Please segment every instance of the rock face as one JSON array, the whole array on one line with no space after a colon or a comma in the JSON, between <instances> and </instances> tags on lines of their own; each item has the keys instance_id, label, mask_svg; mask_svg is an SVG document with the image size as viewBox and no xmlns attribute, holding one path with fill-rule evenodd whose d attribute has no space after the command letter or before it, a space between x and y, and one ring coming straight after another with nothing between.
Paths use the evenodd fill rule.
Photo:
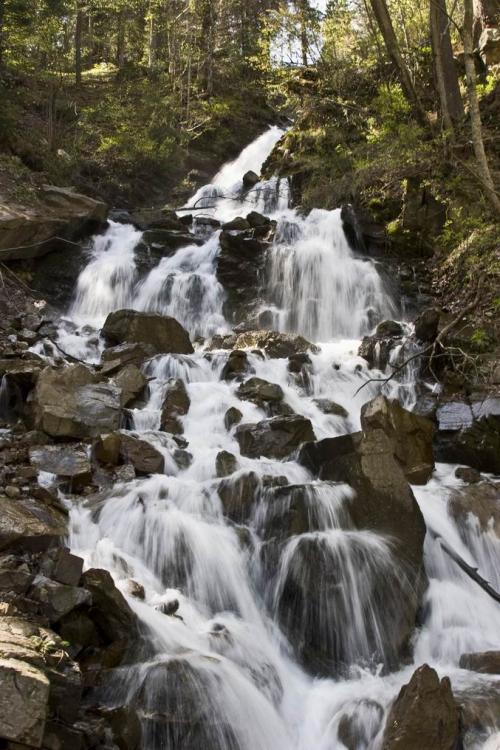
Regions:
<instances>
[{"instance_id":1,"label":"rock face","mask_svg":"<svg viewBox=\"0 0 500 750\"><path fill-rule=\"evenodd\" d=\"M361 425L363 430L382 430L392 443L394 456L403 469L408 482L415 484L425 484L432 474L434 468L433 443L434 425L430 420L412 413L402 407L397 400L390 400L380 395L363 406L361 412Z\"/></svg>"},{"instance_id":2,"label":"rock face","mask_svg":"<svg viewBox=\"0 0 500 750\"><path fill-rule=\"evenodd\" d=\"M190 400L184 382L180 379L173 378L168 381L166 393L162 405L160 426L162 430L175 434L179 434L183 432L183 428L179 418L186 415L190 406Z\"/></svg>"},{"instance_id":3,"label":"rock face","mask_svg":"<svg viewBox=\"0 0 500 750\"><path fill-rule=\"evenodd\" d=\"M33 396L33 411L35 427L54 437L79 438L90 437L116 429L120 426L121 410L121 390L115 385L96 382L96 376L87 368L81 365L73 365L60 370L52 367L45 368L40 375Z\"/></svg>"},{"instance_id":4,"label":"rock face","mask_svg":"<svg viewBox=\"0 0 500 750\"><path fill-rule=\"evenodd\" d=\"M276 417L264 420L256 424L246 424L240 425L236 428L235 435L238 441L242 455L254 458L262 456L270 458L283 459L289 457L301 444L315 439L311 421L299 415Z\"/></svg>"},{"instance_id":5,"label":"rock face","mask_svg":"<svg viewBox=\"0 0 500 750\"><path fill-rule=\"evenodd\" d=\"M48 708L50 683L43 671L23 661L16 659L2 659L0 661L0 737L24 745L37 748L41 748Z\"/></svg>"},{"instance_id":6,"label":"rock face","mask_svg":"<svg viewBox=\"0 0 500 750\"><path fill-rule=\"evenodd\" d=\"M500 473L500 398L477 398L468 403L461 401L452 401L441 404L437 410L438 432L436 438L435 450L437 459L446 462L467 464L480 471L496 473Z\"/></svg>"},{"instance_id":7,"label":"rock face","mask_svg":"<svg viewBox=\"0 0 500 750\"><path fill-rule=\"evenodd\" d=\"M29 208L10 204L0 208L0 261L34 258L49 252L62 243L53 240L56 235L68 239L74 239L86 232L94 231L105 223L108 209L104 203L74 192L68 188L61 188L46 185L42 189L40 195L40 203L38 207ZM75 250L66 244L66 252L71 254ZM8 248L22 246L22 249L12 250Z\"/></svg>"},{"instance_id":8,"label":"rock face","mask_svg":"<svg viewBox=\"0 0 500 750\"><path fill-rule=\"evenodd\" d=\"M486 674L500 674L500 651L487 651L489 652L471 653L464 654L460 657L459 666L463 669L469 670Z\"/></svg>"},{"instance_id":9,"label":"rock face","mask_svg":"<svg viewBox=\"0 0 500 750\"><path fill-rule=\"evenodd\" d=\"M225 288L228 298L227 312L235 318L241 307L253 302L258 295L261 283L261 273L264 267L265 255L265 245L254 237L241 233L236 235L226 230L222 230L219 240L221 249L217 261L217 277L219 281Z\"/></svg>"},{"instance_id":10,"label":"rock face","mask_svg":"<svg viewBox=\"0 0 500 750\"><path fill-rule=\"evenodd\" d=\"M67 532L67 517L62 509L43 503L32 498L20 498L12 499L5 495L0 495L0 503L2 511L0 515L0 549L15 548L21 545L24 550L40 551L61 543Z\"/></svg>"},{"instance_id":11,"label":"rock face","mask_svg":"<svg viewBox=\"0 0 500 750\"><path fill-rule=\"evenodd\" d=\"M122 594L116 587L111 576L108 571L93 568L86 571L82 577L82 585L92 594L92 606L90 612L93 621L97 624L105 638L110 642L118 641L124 648L136 633L137 625L136 618Z\"/></svg>"},{"instance_id":12,"label":"rock face","mask_svg":"<svg viewBox=\"0 0 500 750\"><path fill-rule=\"evenodd\" d=\"M299 335L281 333L274 331L260 331L250 331L239 334L235 344L236 348L245 349L261 349L270 358L284 358L292 356L299 353L311 351L316 353L318 348Z\"/></svg>"},{"instance_id":13,"label":"rock face","mask_svg":"<svg viewBox=\"0 0 500 750\"><path fill-rule=\"evenodd\" d=\"M178 321L173 318L151 313L139 312L132 310L119 310L108 315L102 330L102 334L107 341L112 344L122 344L126 342L144 344L152 349L155 354L170 353L190 354L194 351L188 334Z\"/></svg>"},{"instance_id":14,"label":"rock face","mask_svg":"<svg viewBox=\"0 0 500 750\"><path fill-rule=\"evenodd\" d=\"M457 750L460 733L459 710L454 700L449 679L445 677L440 681L436 671L425 664L416 670L408 684L403 686L388 716L382 746L383 750L422 750L426 748L434 750Z\"/></svg>"}]
</instances>

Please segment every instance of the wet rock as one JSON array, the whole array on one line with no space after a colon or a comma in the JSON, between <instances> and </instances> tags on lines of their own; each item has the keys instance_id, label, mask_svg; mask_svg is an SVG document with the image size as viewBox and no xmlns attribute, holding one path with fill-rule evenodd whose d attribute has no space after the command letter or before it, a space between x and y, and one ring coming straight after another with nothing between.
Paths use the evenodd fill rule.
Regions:
<instances>
[{"instance_id":1,"label":"wet rock","mask_svg":"<svg viewBox=\"0 0 500 750\"><path fill-rule=\"evenodd\" d=\"M440 318L440 311L436 308L427 308L421 312L414 322L415 330L415 335L418 340L422 342L433 342L437 336Z\"/></svg>"},{"instance_id":2,"label":"wet rock","mask_svg":"<svg viewBox=\"0 0 500 750\"><path fill-rule=\"evenodd\" d=\"M122 594L116 587L111 576L108 571L93 568L84 572L82 578L82 584L90 593L92 597L92 605L90 611L90 617L108 643L116 641L123 645L123 651L129 641L133 639L137 631L137 623L136 618Z\"/></svg>"},{"instance_id":3,"label":"wet rock","mask_svg":"<svg viewBox=\"0 0 500 750\"><path fill-rule=\"evenodd\" d=\"M225 477L229 475L234 473L237 469L238 465L238 461L234 455L227 451L220 451L216 457L216 476L220 478Z\"/></svg>"},{"instance_id":4,"label":"wet rock","mask_svg":"<svg viewBox=\"0 0 500 750\"><path fill-rule=\"evenodd\" d=\"M106 720L106 722L111 728L113 740L119 750L138 750L141 745L141 739L142 733L140 720L136 711L133 706L121 706L112 708L100 708L99 712Z\"/></svg>"},{"instance_id":5,"label":"wet rock","mask_svg":"<svg viewBox=\"0 0 500 750\"><path fill-rule=\"evenodd\" d=\"M452 491L449 497L448 508L450 514L461 527L467 526L470 516L476 519L482 532L493 531L500 538L500 505L498 501L500 494L500 483L493 481L482 481L463 488L457 488Z\"/></svg>"},{"instance_id":6,"label":"wet rock","mask_svg":"<svg viewBox=\"0 0 500 750\"><path fill-rule=\"evenodd\" d=\"M245 231L250 229L250 225L248 221L242 217L236 217L228 222L222 225L222 229L226 231Z\"/></svg>"},{"instance_id":7,"label":"wet rock","mask_svg":"<svg viewBox=\"0 0 500 750\"><path fill-rule=\"evenodd\" d=\"M11 499L0 494L0 504L2 511L0 515L0 549L14 549L19 548L35 552L42 551L54 546L60 545L67 532L67 515L55 506L38 501L34 498L26 497Z\"/></svg>"},{"instance_id":8,"label":"wet rock","mask_svg":"<svg viewBox=\"0 0 500 750\"><path fill-rule=\"evenodd\" d=\"M26 746L37 748L41 747L45 724L48 712L48 706L50 686L48 678L43 671L25 662L15 659L0 659L0 737Z\"/></svg>"},{"instance_id":9,"label":"wet rock","mask_svg":"<svg viewBox=\"0 0 500 750\"><path fill-rule=\"evenodd\" d=\"M500 713L500 692L498 688L498 676L488 678L484 674L481 678L470 681L462 689L456 688L454 692L456 702L460 705L463 739L465 748L472 747L482 747L491 736L492 727L496 727Z\"/></svg>"},{"instance_id":10,"label":"wet rock","mask_svg":"<svg viewBox=\"0 0 500 750\"><path fill-rule=\"evenodd\" d=\"M183 432L182 422L178 418L187 415L190 405L190 400L184 383L181 379L171 378L168 382L167 388L161 409L161 415L160 428L165 431L174 434L178 434Z\"/></svg>"},{"instance_id":11,"label":"wet rock","mask_svg":"<svg viewBox=\"0 0 500 750\"><path fill-rule=\"evenodd\" d=\"M57 548L47 552L41 565L41 570L46 577L49 577L55 581L73 587L78 586L80 581L83 570L83 559L75 555L71 554L67 548Z\"/></svg>"},{"instance_id":12,"label":"wet rock","mask_svg":"<svg viewBox=\"0 0 500 750\"><path fill-rule=\"evenodd\" d=\"M226 412L224 416L224 425L229 432L232 428L232 427L240 423L243 416L241 411L235 407L230 407Z\"/></svg>"},{"instance_id":13,"label":"wet rock","mask_svg":"<svg viewBox=\"0 0 500 750\"><path fill-rule=\"evenodd\" d=\"M148 345L136 343L126 343L107 348L102 352L101 359L101 373L104 375L110 375L131 364L139 367L149 358L155 354L153 347Z\"/></svg>"},{"instance_id":14,"label":"wet rock","mask_svg":"<svg viewBox=\"0 0 500 750\"><path fill-rule=\"evenodd\" d=\"M466 464L480 471L500 474L500 398L473 398L470 403L459 401L451 401L441 404L438 408L436 414L438 425L438 430L435 443L435 451L437 460L445 462Z\"/></svg>"},{"instance_id":15,"label":"wet rock","mask_svg":"<svg viewBox=\"0 0 500 750\"><path fill-rule=\"evenodd\" d=\"M274 417L255 424L244 424L237 427L235 433L242 455L254 458L264 457L279 459L287 458L303 443L314 440L314 433L310 420L298 415Z\"/></svg>"},{"instance_id":16,"label":"wet rock","mask_svg":"<svg viewBox=\"0 0 500 750\"><path fill-rule=\"evenodd\" d=\"M257 377L252 377L240 385L237 391L237 396L242 400L251 401L259 407L265 410L268 416L289 415L293 413L292 409L288 405L283 402L284 396L282 388L278 384L274 384Z\"/></svg>"},{"instance_id":17,"label":"wet rock","mask_svg":"<svg viewBox=\"0 0 500 750\"><path fill-rule=\"evenodd\" d=\"M200 245L201 243L199 238L189 232L183 225L179 224L179 229L173 229L157 228L146 230L144 233L142 239L144 243L153 248L160 248L159 256L169 255L174 253L178 248L193 245Z\"/></svg>"},{"instance_id":18,"label":"wet rock","mask_svg":"<svg viewBox=\"0 0 500 750\"><path fill-rule=\"evenodd\" d=\"M222 284L228 296L228 310L234 316L241 306L254 302L257 297L261 282L260 275L265 263L265 244L253 237L249 237L244 234L233 234L227 230L222 230L219 239L221 249L217 259L216 273L218 281Z\"/></svg>"},{"instance_id":19,"label":"wet rock","mask_svg":"<svg viewBox=\"0 0 500 750\"><path fill-rule=\"evenodd\" d=\"M455 476L459 479L468 484L475 484L481 480L481 474L477 470L470 467L458 467L455 471Z\"/></svg>"},{"instance_id":20,"label":"wet rock","mask_svg":"<svg viewBox=\"0 0 500 750\"><path fill-rule=\"evenodd\" d=\"M378 338L395 337L399 337L403 335L403 329L400 323L392 320L385 320L378 324L376 330L375 334Z\"/></svg>"},{"instance_id":21,"label":"wet rock","mask_svg":"<svg viewBox=\"0 0 500 750\"><path fill-rule=\"evenodd\" d=\"M323 398L318 398L313 400L316 406L324 413L328 415L337 416L342 418L347 419L349 415L346 409L339 404L329 399Z\"/></svg>"},{"instance_id":22,"label":"wet rock","mask_svg":"<svg viewBox=\"0 0 500 750\"><path fill-rule=\"evenodd\" d=\"M155 354L168 353L190 354L194 351L188 334L178 321L173 318L151 313L140 312L124 309L109 314L102 329L102 334L106 340L112 344L121 344L127 342L143 344L151 347Z\"/></svg>"},{"instance_id":23,"label":"wet rock","mask_svg":"<svg viewBox=\"0 0 500 750\"><path fill-rule=\"evenodd\" d=\"M127 463L131 463L136 471L141 474L146 474L163 473L164 469L164 456L151 444L133 434L122 431L120 433L120 457Z\"/></svg>"},{"instance_id":24,"label":"wet rock","mask_svg":"<svg viewBox=\"0 0 500 750\"><path fill-rule=\"evenodd\" d=\"M260 330L241 333L236 340L236 347L242 349L261 349L270 358L286 358L296 354L310 351L314 353L318 351L317 347L309 342L301 336L292 334L281 333L274 331L267 331Z\"/></svg>"},{"instance_id":25,"label":"wet rock","mask_svg":"<svg viewBox=\"0 0 500 750\"><path fill-rule=\"evenodd\" d=\"M183 226L179 218L173 210L166 207L164 208L146 208L136 209L129 214L127 218L127 223L131 223L143 232L151 229L182 230Z\"/></svg>"},{"instance_id":26,"label":"wet rock","mask_svg":"<svg viewBox=\"0 0 500 750\"><path fill-rule=\"evenodd\" d=\"M384 711L381 705L375 701L367 699L363 699L356 702L354 706L347 712L343 714L339 722L338 729L338 738L345 746L349 750L358 750L370 747L380 728L384 717Z\"/></svg>"},{"instance_id":27,"label":"wet rock","mask_svg":"<svg viewBox=\"0 0 500 750\"><path fill-rule=\"evenodd\" d=\"M5 374L9 383L18 387L22 395L26 395L35 385L40 372L45 366L45 360L32 352L27 352L20 357L0 359L0 380Z\"/></svg>"},{"instance_id":28,"label":"wet rock","mask_svg":"<svg viewBox=\"0 0 500 750\"><path fill-rule=\"evenodd\" d=\"M87 447L83 445L47 445L45 446L31 449L29 453L31 464L39 471L43 471L51 473L70 481L72 487L80 487L89 483L92 478L92 472Z\"/></svg>"},{"instance_id":29,"label":"wet rock","mask_svg":"<svg viewBox=\"0 0 500 750\"><path fill-rule=\"evenodd\" d=\"M425 484L431 476L434 469L433 443L434 425L430 420L412 413L402 407L397 400L390 400L380 395L371 401L363 405L361 412L361 426L364 431L373 430L381 430L391 441L395 458L401 466L408 481L415 484Z\"/></svg>"},{"instance_id":30,"label":"wet rock","mask_svg":"<svg viewBox=\"0 0 500 750\"><path fill-rule=\"evenodd\" d=\"M242 179L244 188L249 189L255 186L259 181L259 177L254 171L250 170L244 174Z\"/></svg>"},{"instance_id":31,"label":"wet rock","mask_svg":"<svg viewBox=\"0 0 500 750\"><path fill-rule=\"evenodd\" d=\"M127 580L127 590L130 596L141 600L145 600L145 590L143 585L132 579Z\"/></svg>"},{"instance_id":32,"label":"wet rock","mask_svg":"<svg viewBox=\"0 0 500 750\"><path fill-rule=\"evenodd\" d=\"M500 674L500 651L487 651L489 652L469 653L462 654L459 661L459 666L460 668L486 674Z\"/></svg>"},{"instance_id":33,"label":"wet rock","mask_svg":"<svg viewBox=\"0 0 500 750\"><path fill-rule=\"evenodd\" d=\"M222 503L224 515L236 523L244 523L248 521L255 506L261 484L258 475L254 472L246 472L224 480L218 485L218 493Z\"/></svg>"},{"instance_id":34,"label":"wet rock","mask_svg":"<svg viewBox=\"0 0 500 750\"><path fill-rule=\"evenodd\" d=\"M98 647L101 643L95 624L84 609L75 609L60 619L57 625L58 631L62 639L69 643L68 650L73 658L77 656L86 648Z\"/></svg>"},{"instance_id":35,"label":"wet rock","mask_svg":"<svg viewBox=\"0 0 500 750\"><path fill-rule=\"evenodd\" d=\"M256 211L251 211L246 217L247 220L252 228L256 228L264 226L270 225L271 221L268 217L265 216Z\"/></svg>"},{"instance_id":36,"label":"wet rock","mask_svg":"<svg viewBox=\"0 0 500 750\"><path fill-rule=\"evenodd\" d=\"M33 580L34 575L25 561L14 555L5 555L0 558L0 594L7 592L12 592L15 594L23 594L27 591Z\"/></svg>"},{"instance_id":37,"label":"wet rock","mask_svg":"<svg viewBox=\"0 0 500 750\"><path fill-rule=\"evenodd\" d=\"M81 605L90 605L91 601L91 596L89 592L84 589L59 583L43 576L38 576L35 580L30 591L30 596L34 599L39 602L50 623L55 623L62 617Z\"/></svg>"},{"instance_id":38,"label":"wet rock","mask_svg":"<svg viewBox=\"0 0 500 750\"><path fill-rule=\"evenodd\" d=\"M113 377L113 382L121 389L121 400L122 406L126 406L141 395L146 385L147 381L143 374L135 364L128 364L115 375Z\"/></svg>"},{"instance_id":39,"label":"wet rock","mask_svg":"<svg viewBox=\"0 0 500 750\"><path fill-rule=\"evenodd\" d=\"M167 616L172 616L176 614L179 608L179 601L176 599L172 599L172 600L159 604L157 608L161 613Z\"/></svg>"},{"instance_id":40,"label":"wet rock","mask_svg":"<svg viewBox=\"0 0 500 750\"><path fill-rule=\"evenodd\" d=\"M118 432L107 433L102 435L94 442L92 450L93 458L104 465L116 466L120 460L121 434Z\"/></svg>"},{"instance_id":41,"label":"wet rock","mask_svg":"<svg viewBox=\"0 0 500 750\"><path fill-rule=\"evenodd\" d=\"M111 431L119 427L121 412L121 391L116 385L96 383L94 374L87 368L81 365L73 365L60 370L52 367L45 368L40 375L33 396L33 415L36 428L41 430L54 437L71 437L76 438L91 437L107 431Z\"/></svg>"},{"instance_id":42,"label":"wet rock","mask_svg":"<svg viewBox=\"0 0 500 750\"><path fill-rule=\"evenodd\" d=\"M249 373L252 369L249 364L247 353L240 350L234 350L229 353L228 359L221 372L221 379L229 381L231 380L242 379L245 374Z\"/></svg>"},{"instance_id":43,"label":"wet rock","mask_svg":"<svg viewBox=\"0 0 500 750\"><path fill-rule=\"evenodd\" d=\"M436 671L425 664L415 671L409 683L403 686L388 715L382 745L383 750L396 750L400 748L407 750L421 750L425 748L436 750L454 750L458 745L460 735L459 710L454 700L449 678L445 677L440 681Z\"/></svg>"},{"instance_id":44,"label":"wet rock","mask_svg":"<svg viewBox=\"0 0 500 750\"><path fill-rule=\"evenodd\" d=\"M288 368L289 372L297 374L302 372L304 368L312 364L312 362L308 354L304 352L298 352L298 353L290 355L288 359Z\"/></svg>"},{"instance_id":45,"label":"wet rock","mask_svg":"<svg viewBox=\"0 0 500 750\"><path fill-rule=\"evenodd\" d=\"M370 368L378 368L383 371L389 363L392 351L402 343L402 334L392 335L381 335L375 332L375 334L363 337L358 351L358 355L367 361Z\"/></svg>"}]
</instances>

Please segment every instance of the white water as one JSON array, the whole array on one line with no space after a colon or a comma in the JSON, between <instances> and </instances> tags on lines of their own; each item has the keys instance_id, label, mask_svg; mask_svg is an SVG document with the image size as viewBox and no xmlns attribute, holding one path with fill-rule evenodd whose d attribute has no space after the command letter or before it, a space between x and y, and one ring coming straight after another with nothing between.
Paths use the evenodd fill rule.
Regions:
<instances>
[{"instance_id":1,"label":"white water","mask_svg":"<svg viewBox=\"0 0 500 750\"><path fill-rule=\"evenodd\" d=\"M307 471L292 460L251 459L240 455L234 432L225 430L224 415L231 406L243 412L242 422L257 422L266 416L260 408L236 395L238 384L219 380L228 352L199 349L192 356L169 355L153 358L144 369L150 379L148 404L131 411L135 429L164 451L166 472L115 487L98 513L81 503L71 509L71 547L84 557L87 566L108 568L125 595L129 578L145 586L145 601L127 598L144 626L148 648L135 654L135 664L120 669L105 694L111 702L138 702L144 719L144 747L148 750L196 750L203 745L213 750L346 750L337 733L344 715L352 716L359 729L358 750L379 750L387 707L418 665L427 662L451 678L455 691L498 689L498 680L457 668L461 653L500 648L500 608L446 557L437 539L428 535L424 552L429 580L425 623L415 632L413 663L398 672L383 674L383 661L391 657L387 636L399 605L399 586L404 574L393 555L391 541L366 530L354 530L345 506L352 491L346 486L312 481ZM280 134L272 128L217 174L212 185L199 191L188 205L210 197L213 213L224 220L264 206L278 223L277 238L268 258L268 283L273 292L277 326L320 342L320 352L311 356L309 388L300 388L287 369L287 359L266 359L249 352L252 374L282 386L285 402L295 411L311 419L317 439L358 430L360 406L379 391L375 382L354 393L373 374L356 354L360 336L394 310L372 262L353 257L343 234L339 212L314 211L305 219L289 208L286 187L275 180L242 198L240 177L248 168L257 171ZM110 310L126 306L172 314L188 327L192 337L230 329L222 314L224 294L215 276L219 232L213 233L201 247L193 244L160 261L147 277L138 281L133 260L139 234L129 226L112 225L105 237L97 238L91 260L78 281L75 301L68 317L75 323L99 327ZM305 605L297 615L303 640L310 611L307 591L323 582L305 579L300 555L308 546L326 558L340 586L336 606L324 599L316 622L319 638L338 651L348 669L334 678L315 679L299 666L295 650L278 623L286 581L292 579L302 592ZM500 543L494 535L479 532L472 521L462 534L447 512L448 493L461 482L453 477L454 467L438 466L433 480L414 490L428 526L493 583L499 584ZM263 476L285 477L290 485L311 484L305 496L314 530L286 539L271 569L262 563L268 525L288 509L265 490ZM230 482L251 470L258 478L260 489L243 525L224 518L215 469L216 455L223 449L237 456L237 469ZM191 402L188 413L181 420L193 463L180 470L173 457L175 443L158 429L161 404L171 377L183 379ZM170 734L167 723L147 718L159 713L178 715L181 722L193 720L193 702L206 734L201 741ZM500 726L492 717L490 732L467 738L467 750L498 750ZM348 418L323 414L315 400L329 398L347 409ZM412 384L391 382L385 391L411 404ZM182 619L162 614L156 607L177 598ZM389 586L392 596L380 607L376 594L379 586ZM85 331L77 330L78 346L86 345ZM103 345L92 345L90 357Z\"/></svg>"}]
</instances>

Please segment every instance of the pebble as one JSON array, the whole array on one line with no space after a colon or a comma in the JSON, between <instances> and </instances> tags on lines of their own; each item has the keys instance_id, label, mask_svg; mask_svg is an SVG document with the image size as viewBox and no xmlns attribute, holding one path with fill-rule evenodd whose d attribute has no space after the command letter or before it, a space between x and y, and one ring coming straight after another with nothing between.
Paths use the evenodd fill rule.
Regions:
<instances>
[{"instance_id":1,"label":"pebble","mask_svg":"<svg viewBox=\"0 0 500 750\"><path fill-rule=\"evenodd\" d=\"M19 497L21 493L20 488L12 485L9 485L5 487L5 493L8 497L13 498Z\"/></svg>"}]
</instances>

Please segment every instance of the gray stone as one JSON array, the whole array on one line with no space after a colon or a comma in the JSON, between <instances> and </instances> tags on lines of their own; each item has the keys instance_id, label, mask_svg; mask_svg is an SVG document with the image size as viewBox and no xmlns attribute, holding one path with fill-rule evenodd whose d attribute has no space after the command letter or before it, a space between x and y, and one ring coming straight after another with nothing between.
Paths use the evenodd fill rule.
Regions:
<instances>
[{"instance_id":1,"label":"gray stone","mask_svg":"<svg viewBox=\"0 0 500 750\"><path fill-rule=\"evenodd\" d=\"M102 329L102 334L106 340L113 344L121 344L127 342L145 344L153 349L155 354L170 353L190 354L194 351L188 334L178 321L173 318L156 314L124 309L109 314Z\"/></svg>"},{"instance_id":2,"label":"gray stone","mask_svg":"<svg viewBox=\"0 0 500 750\"><path fill-rule=\"evenodd\" d=\"M87 447L83 445L47 445L39 448L32 448L29 452L31 464L39 471L43 471L51 473L63 478L71 480L73 486L79 486L87 484L91 481L92 475L90 462Z\"/></svg>"},{"instance_id":3,"label":"gray stone","mask_svg":"<svg viewBox=\"0 0 500 750\"><path fill-rule=\"evenodd\" d=\"M25 662L14 659L0 659L0 738L36 748L41 748L45 724L47 716L50 686L47 676L39 669Z\"/></svg>"},{"instance_id":4,"label":"gray stone","mask_svg":"<svg viewBox=\"0 0 500 750\"><path fill-rule=\"evenodd\" d=\"M314 433L310 420L300 415L276 417L264 420L256 424L243 424L236 427L235 435L240 447L241 454L253 458L264 456L268 458L282 459L287 458L303 443L314 440Z\"/></svg>"}]
</instances>

